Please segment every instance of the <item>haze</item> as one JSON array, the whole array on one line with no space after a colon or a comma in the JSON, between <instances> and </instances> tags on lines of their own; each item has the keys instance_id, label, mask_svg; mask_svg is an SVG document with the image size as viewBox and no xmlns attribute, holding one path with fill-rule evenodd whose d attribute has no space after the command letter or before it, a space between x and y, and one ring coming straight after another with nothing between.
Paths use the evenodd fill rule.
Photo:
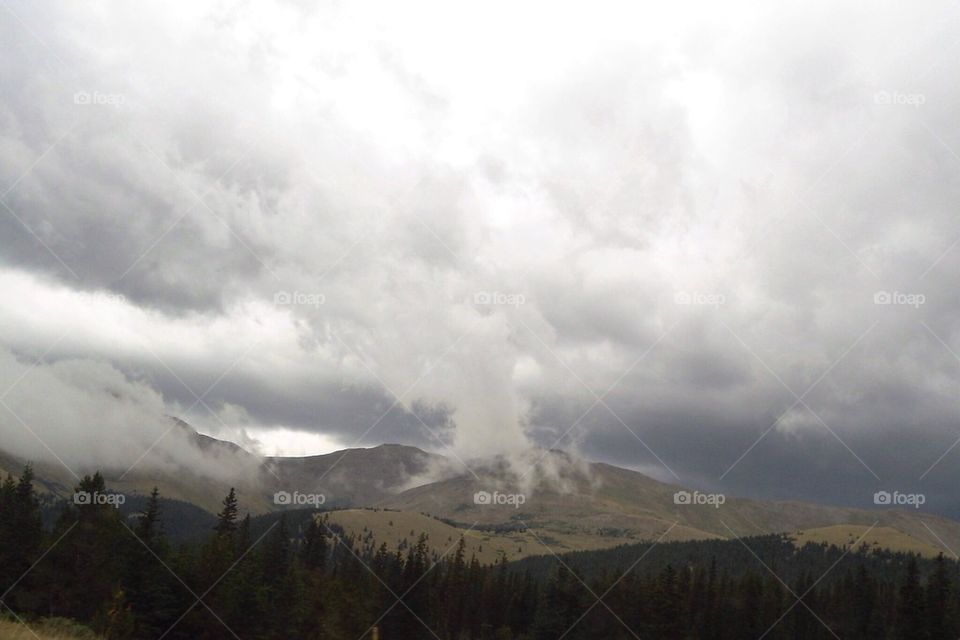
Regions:
<instances>
[{"instance_id":1,"label":"haze","mask_svg":"<svg viewBox=\"0 0 960 640\"><path fill-rule=\"evenodd\" d=\"M133 462L167 433L166 415L178 416L202 431L268 454L301 455L387 442L410 444L462 461L541 448L567 449L688 486L718 487L732 494L870 506L875 490L923 490L929 509L958 517L958 317L960 133L957 128L958 10L956 4L824 3L653 5L595 3L579 8L542 4L364 3L61 3L11 1L0 6L0 291L0 433L5 451L69 465Z\"/></svg>"}]
</instances>

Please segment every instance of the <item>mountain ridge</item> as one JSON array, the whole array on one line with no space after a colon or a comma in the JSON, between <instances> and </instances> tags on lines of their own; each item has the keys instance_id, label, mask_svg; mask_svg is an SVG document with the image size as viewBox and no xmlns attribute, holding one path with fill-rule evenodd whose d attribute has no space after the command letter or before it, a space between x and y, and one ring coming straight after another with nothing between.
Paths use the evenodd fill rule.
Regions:
<instances>
[{"instance_id":1,"label":"mountain ridge","mask_svg":"<svg viewBox=\"0 0 960 640\"><path fill-rule=\"evenodd\" d=\"M200 434L182 420L174 419L205 455L214 456L218 463L237 461L238 477L208 477L196 470L179 469L174 473L152 468L149 459L129 473L104 472L110 490L135 495L146 495L155 484L164 496L189 502L214 514L230 486L237 486L245 508L255 515L283 509L274 502L274 494L281 491L324 494L324 509L377 508L423 514L467 528L472 525L496 529L531 529L553 539L575 541L576 549L655 539L668 534L674 539L728 538L770 533L787 533L805 540L819 534L802 534L806 531L823 531L823 537L835 536L830 527L866 528L892 529L916 541L917 549L939 548L952 555L952 548L960 548L960 522L924 511L880 510L792 501L776 501L724 496L722 505L676 503L677 492L702 493L692 488L659 481L644 474L607 463L586 461L561 451L540 451L530 469L519 475L515 464L503 458L476 462L475 468L457 469L457 464L444 456L401 444L383 444L368 448L354 447L325 454L293 457L259 457L236 444ZM66 499L76 483L70 472L46 462L34 466L40 491ZM523 497L521 504L482 504L474 500L481 493ZM0 471L16 474L25 461L0 450Z\"/></svg>"}]
</instances>

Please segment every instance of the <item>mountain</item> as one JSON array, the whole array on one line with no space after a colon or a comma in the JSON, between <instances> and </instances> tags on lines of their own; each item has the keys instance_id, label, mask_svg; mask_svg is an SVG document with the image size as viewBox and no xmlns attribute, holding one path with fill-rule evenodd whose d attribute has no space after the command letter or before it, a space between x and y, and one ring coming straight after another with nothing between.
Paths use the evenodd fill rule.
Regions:
<instances>
[{"instance_id":1,"label":"mountain","mask_svg":"<svg viewBox=\"0 0 960 640\"><path fill-rule=\"evenodd\" d=\"M526 528L548 535L558 542L555 552L587 548L583 538L594 539L596 547L610 546L614 543L655 539L663 535L665 540L688 540L741 537L774 533L798 534L803 541L837 541L836 533L825 528L847 526L867 535L863 542L872 543L880 538L894 540L891 531L902 534L896 546L926 553L935 548L952 556L950 549L960 548L960 523L947 518L914 510L873 510L828 506L800 502L756 500L726 496L723 505L674 503L677 492L690 492L689 488L663 483L633 471L602 463L578 464L563 453L551 452L524 483L531 487L525 490L504 464L473 470L477 477L470 473L407 490L381 503L384 508L426 514L467 527ZM475 504L474 495L478 492L524 495L523 504ZM541 471L544 466L551 469L552 476Z\"/></svg>"},{"instance_id":2,"label":"mountain","mask_svg":"<svg viewBox=\"0 0 960 640\"><path fill-rule=\"evenodd\" d=\"M180 438L190 449L190 463L169 459L152 450L129 468L80 468L72 470L58 463L34 463L37 488L41 494L62 498L70 497L79 479L75 476L101 471L110 490L129 495L146 495L157 485L164 497L192 503L212 513L219 511L220 503L231 487L238 489L244 508L256 515L275 510L274 494L279 491L322 494L328 507L373 505L413 486L451 475L450 464L446 458L410 446L386 444L371 448L354 448L323 455L300 457L259 457L232 443L198 433L188 423L173 417L172 428L166 439ZM27 461L0 450L0 473L18 475Z\"/></svg>"},{"instance_id":3,"label":"mountain","mask_svg":"<svg viewBox=\"0 0 960 640\"><path fill-rule=\"evenodd\" d=\"M395 547L411 536L406 524L437 530L433 544L442 548L444 539L464 534L485 559L493 550L511 557L602 548L660 538L667 541L723 539L785 532L798 542L817 541L846 544L863 537L867 544L930 554L960 548L960 522L915 510L872 510L783 501L765 501L727 496L722 504L676 504L674 495L691 489L655 480L640 473L603 463L592 463L555 451L537 453L537 459L511 463L504 459L471 462L471 469L459 468L445 457L408 446L387 444L371 448L352 448L320 456L259 458L234 444L199 434L182 421L175 421L178 433L192 443L204 463L198 466L146 459L131 471L103 470L110 490L142 497L156 484L165 498L187 502L214 514L231 485L237 487L243 508L256 515L282 509L273 500L277 491L324 494L324 510L335 510L329 520L351 532L372 536ZM38 489L50 499L70 497L77 480L62 465L42 463L35 466ZM24 462L0 451L0 470L17 474ZM476 494L492 496L489 504L475 501ZM396 516L398 512L420 516Z\"/></svg>"},{"instance_id":4,"label":"mountain","mask_svg":"<svg viewBox=\"0 0 960 640\"><path fill-rule=\"evenodd\" d=\"M425 452L415 447L392 444L386 444L371 448L353 448L323 455L291 458L271 457L264 460L264 481L266 486L278 490L324 494L326 506L371 506L387 500L401 490L431 481L439 475L450 475L450 464L445 457Z\"/></svg>"}]
</instances>

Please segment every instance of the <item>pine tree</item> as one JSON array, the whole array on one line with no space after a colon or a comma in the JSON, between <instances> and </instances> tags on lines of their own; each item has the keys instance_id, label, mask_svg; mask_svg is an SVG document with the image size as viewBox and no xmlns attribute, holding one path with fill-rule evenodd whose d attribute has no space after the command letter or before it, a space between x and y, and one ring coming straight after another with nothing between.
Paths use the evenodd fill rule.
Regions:
<instances>
[{"instance_id":1,"label":"pine tree","mask_svg":"<svg viewBox=\"0 0 960 640\"><path fill-rule=\"evenodd\" d=\"M237 521L239 509L236 491L232 486L223 501L212 535L204 546L201 554L200 565L196 573L198 577L197 593L209 592L205 600L229 626L238 614L237 595L234 586L237 580L237 569L234 565L238 560L243 552L237 549L238 528ZM183 627L195 635L201 637L218 633L223 629L222 622L215 617L204 607L196 607L183 622Z\"/></svg>"},{"instance_id":2,"label":"pine tree","mask_svg":"<svg viewBox=\"0 0 960 640\"><path fill-rule=\"evenodd\" d=\"M858 638L870 638L875 630L875 614L877 594L876 586L867 571L865 564L861 562L857 569L852 588L853 616L853 628Z\"/></svg>"},{"instance_id":3,"label":"pine tree","mask_svg":"<svg viewBox=\"0 0 960 640\"><path fill-rule=\"evenodd\" d=\"M953 613L953 584L942 552L936 559L933 573L929 577L926 590L925 610L926 614L928 637L932 639L947 638L957 638L957 633Z\"/></svg>"},{"instance_id":4,"label":"pine tree","mask_svg":"<svg viewBox=\"0 0 960 640\"><path fill-rule=\"evenodd\" d=\"M400 577L400 588L395 592L401 597L402 603L396 607L388 618L392 624L393 630L389 637L416 637L423 627L417 617L423 618L428 606L429 600L420 580L427 568L427 539L425 534L420 534L416 544L410 547Z\"/></svg>"},{"instance_id":5,"label":"pine tree","mask_svg":"<svg viewBox=\"0 0 960 640\"><path fill-rule=\"evenodd\" d=\"M46 591L48 614L90 621L97 617L103 619L104 612L111 602L123 570L123 554L116 553L130 541L130 534L123 527L118 509L108 504L99 502L94 496L107 494L103 476L98 472L92 476L85 476L76 487L75 494L89 496L89 500L75 505L68 502L52 534L59 543L52 548L49 558L42 565L49 581Z\"/></svg>"},{"instance_id":6,"label":"pine tree","mask_svg":"<svg viewBox=\"0 0 960 640\"><path fill-rule=\"evenodd\" d=\"M145 510L138 520L138 525L136 531L137 535L148 547L153 545L160 536L160 514L159 489L155 486L151 492L149 501Z\"/></svg>"},{"instance_id":7,"label":"pine tree","mask_svg":"<svg viewBox=\"0 0 960 640\"><path fill-rule=\"evenodd\" d=\"M299 626L295 599L297 595L296 580L291 554L290 536L285 513L281 515L264 544L261 560L260 577L258 592L258 608L261 613L259 625L262 629L262 637L266 639L284 640L294 635L290 632ZM249 588L254 585L241 585L241 588Z\"/></svg>"},{"instance_id":8,"label":"pine tree","mask_svg":"<svg viewBox=\"0 0 960 640\"><path fill-rule=\"evenodd\" d=\"M237 528L238 506L238 501L235 490L232 486L229 492L222 502L223 507L217 516L217 523L214 529L218 537L223 538L232 537Z\"/></svg>"},{"instance_id":9,"label":"pine tree","mask_svg":"<svg viewBox=\"0 0 960 640\"><path fill-rule=\"evenodd\" d=\"M920 584L919 571L916 556L911 555L908 562L906 573L900 588L898 613L895 633L895 637L902 640L920 640L926 637L925 612L923 590Z\"/></svg>"},{"instance_id":10,"label":"pine tree","mask_svg":"<svg viewBox=\"0 0 960 640\"><path fill-rule=\"evenodd\" d=\"M681 612L677 573L672 565L667 565L659 577L653 596L653 616L657 629L657 637L681 637Z\"/></svg>"},{"instance_id":11,"label":"pine tree","mask_svg":"<svg viewBox=\"0 0 960 640\"><path fill-rule=\"evenodd\" d=\"M0 581L0 595L8 591L5 601L13 606L28 609L37 607L39 595L35 587L36 577L29 572L30 567L39 556L42 537L42 524L38 502L33 485L33 468L27 464L17 482L9 475L0 489Z\"/></svg>"},{"instance_id":12,"label":"pine tree","mask_svg":"<svg viewBox=\"0 0 960 640\"><path fill-rule=\"evenodd\" d=\"M573 584L574 579L567 568L561 565L545 587L543 597L537 608L536 615L532 629L532 639L537 640L553 640L570 630L579 617L582 610L577 593Z\"/></svg>"},{"instance_id":13,"label":"pine tree","mask_svg":"<svg viewBox=\"0 0 960 640\"><path fill-rule=\"evenodd\" d=\"M458 638L464 623L466 600L467 595L466 586L465 538L461 535L444 577L444 586L441 596L441 610L445 619L442 628L449 637Z\"/></svg>"},{"instance_id":14,"label":"pine tree","mask_svg":"<svg viewBox=\"0 0 960 640\"><path fill-rule=\"evenodd\" d=\"M168 545L163 536L159 490L155 486L144 511L140 516L133 534L127 541L129 550L127 554L124 573L124 583L127 589L123 594L123 605L129 609L133 617L133 635L140 637L153 637L161 635L175 619L177 586L174 577L165 566L170 562ZM114 626L127 619L121 606L114 602L113 610L120 618L112 618Z\"/></svg>"},{"instance_id":15,"label":"pine tree","mask_svg":"<svg viewBox=\"0 0 960 640\"><path fill-rule=\"evenodd\" d=\"M325 571L327 566L328 546L324 528L317 521L315 517L311 517L304 533L304 539L299 556L299 562L303 572L302 618L299 636L305 640L320 640L326 637L322 622L326 612L326 596L325 592L328 587L325 577ZM373 563L374 569L380 575L384 574L387 555L386 546L384 543Z\"/></svg>"},{"instance_id":16,"label":"pine tree","mask_svg":"<svg viewBox=\"0 0 960 640\"><path fill-rule=\"evenodd\" d=\"M16 489L16 483L12 475L8 474L0 487L0 587L5 593L18 577L16 569L18 550L15 539L16 533L13 514Z\"/></svg>"}]
</instances>

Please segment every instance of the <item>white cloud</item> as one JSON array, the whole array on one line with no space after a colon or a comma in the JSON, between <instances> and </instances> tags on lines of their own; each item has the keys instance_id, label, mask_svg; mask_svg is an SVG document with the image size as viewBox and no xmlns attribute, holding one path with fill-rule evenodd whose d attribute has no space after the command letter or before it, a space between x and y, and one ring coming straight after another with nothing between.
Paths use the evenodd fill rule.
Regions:
<instances>
[{"instance_id":1,"label":"white cloud","mask_svg":"<svg viewBox=\"0 0 960 640\"><path fill-rule=\"evenodd\" d=\"M560 434L606 390L617 419L602 405L584 421L611 456L610 432L623 432L618 416L640 433L701 418L703 430L729 432L731 449L745 448L792 400L776 377L800 394L876 320L879 326L810 397L841 433L886 427L905 419L902 401L878 411L858 404L890 387L924 406L909 418L931 433L943 434L952 358L918 321L953 345L957 330L951 276L957 266L955 207L960 185L954 154L955 64L944 52L958 26L946 2L908 10L832 3L651 5L629 3L486 5L469 10L443 2L309 7L279 3L107 6L95 10L16 2L10 5L48 46L10 19L0 23L0 36L17 44L0 64L6 91L0 106L0 184L17 185L4 200L79 277L73 279L18 222L0 210L0 285L12 303L0 308L3 344L33 354L65 335L52 355L106 362L160 395L164 411L187 410L197 395L217 381L208 403L189 416L209 430L249 431L273 451L350 443L375 424L366 441L405 439L443 451L442 440L468 456L523 448L530 430ZM920 310L876 307L871 296L878 289L924 292L929 302ZM121 107L73 104L76 90L123 95ZM435 414L426 429L411 413L418 403L451 411L455 433ZM878 91L924 95L923 107L876 103ZM475 305L480 291L524 297L521 305ZM322 304L275 305L279 291L323 298ZM631 438L636 465L651 464L650 454ZM381 420L397 394L408 412ZM723 300L723 304L676 304L678 292L699 300ZM806 421L789 423L791 434L820 430Z\"/></svg>"}]
</instances>

